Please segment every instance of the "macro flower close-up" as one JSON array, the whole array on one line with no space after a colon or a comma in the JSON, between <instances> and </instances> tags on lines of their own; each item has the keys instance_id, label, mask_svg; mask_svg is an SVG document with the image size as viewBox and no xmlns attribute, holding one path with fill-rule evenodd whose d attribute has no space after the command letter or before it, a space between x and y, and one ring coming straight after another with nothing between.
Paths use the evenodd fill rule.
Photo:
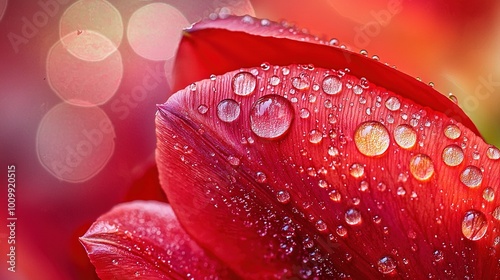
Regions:
<instances>
[{"instance_id":1,"label":"macro flower close-up","mask_svg":"<svg viewBox=\"0 0 500 280\"><path fill-rule=\"evenodd\" d=\"M466 2L382 0L361 1L241 0L187 1L43 0L32 4L0 0L0 34L4 36L2 78L3 101L0 109L3 137L1 151L7 175L2 217L7 226L0 230L0 248L5 260L0 279L500 279L500 138L498 105L500 101L499 25L500 5L493 1L473 4Z\"/></svg>"}]
</instances>

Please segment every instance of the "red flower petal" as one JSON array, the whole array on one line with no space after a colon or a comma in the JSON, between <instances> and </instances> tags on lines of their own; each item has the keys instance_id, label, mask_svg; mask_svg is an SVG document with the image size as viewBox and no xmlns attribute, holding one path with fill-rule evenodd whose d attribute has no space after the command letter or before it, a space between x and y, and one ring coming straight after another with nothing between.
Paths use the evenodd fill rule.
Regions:
<instances>
[{"instance_id":1,"label":"red flower petal","mask_svg":"<svg viewBox=\"0 0 500 280\"><path fill-rule=\"evenodd\" d=\"M441 113L432 110L369 81L356 77L357 73L294 65L283 67L265 66L239 70L199 82L173 95L159 110L157 117L158 150L157 157L161 183L180 222L191 236L244 278L301 277L375 279L390 276L412 279L432 277L439 279L474 277L478 279L492 279L500 276L498 243L500 211L497 193L500 185L499 150L488 145L470 129ZM380 68L378 75L390 77L396 72L389 68Z\"/></svg>"},{"instance_id":2,"label":"red flower petal","mask_svg":"<svg viewBox=\"0 0 500 280\"><path fill-rule=\"evenodd\" d=\"M101 279L127 279L137 277L141 279L183 279L192 278L209 279L226 278L231 276L228 270L215 259L210 256L191 239L179 225L169 205L164 203L149 201L138 201L118 205L109 212L100 217L80 239L85 248Z\"/></svg>"},{"instance_id":3,"label":"red flower petal","mask_svg":"<svg viewBox=\"0 0 500 280\"><path fill-rule=\"evenodd\" d=\"M243 67L251 67L267 62L275 65L304 64L313 64L317 67L321 67L329 69L348 69L359 77L363 77L378 85L395 92L402 96L410 99L419 104L437 111L442 112L471 129L474 133L479 134L478 130L472 122L458 106L429 86L397 70L377 61L339 47L331 46L316 37L305 34L295 29L265 20L260 20L248 16L244 17L230 17L213 21L205 21L198 24L184 34L177 53L174 91L181 89L194 82L206 78L212 74L221 74Z\"/></svg>"}]
</instances>

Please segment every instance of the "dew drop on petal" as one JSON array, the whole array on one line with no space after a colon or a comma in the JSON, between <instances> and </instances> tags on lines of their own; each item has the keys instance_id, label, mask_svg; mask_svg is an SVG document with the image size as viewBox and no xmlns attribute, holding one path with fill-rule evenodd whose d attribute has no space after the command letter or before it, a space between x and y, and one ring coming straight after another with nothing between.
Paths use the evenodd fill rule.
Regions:
<instances>
[{"instance_id":1,"label":"dew drop on petal","mask_svg":"<svg viewBox=\"0 0 500 280\"><path fill-rule=\"evenodd\" d=\"M468 187L473 188L480 186L482 182L482 178L483 178L482 172L478 167L474 166L467 166L463 171L460 176L460 181Z\"/></svg>"},{"instance_id":2,"label":"dew drop on petal","mask_svg":"<svg viewBox=\"0 0 500 280\"><path fill-rule=\"evenodd\" d=\"M455 124L450 124L444 129L444 133L446 137L453 140L457 139L461 135L461 131L458 126L454 125Z\"/></svg>"},{"instance_id":3,"label":"dew drop on petal","mask_svg":"<svg viewBox=\"0 0 500 280\"><path fill-rule=\"evenodd\" d=\"M230 157L229 155L227 159L229 163L233 166L238 166L240 163L240 159L237 157L231 155Z\"/></svg>"},{"instance_id":4,"label":"dew drop on petal","mask_svg":"<svg viewBox=\"0 0 500 280\"><path fill-rule=\"evenodd\" d=\"M256 87L256 83L257 81L255 76L248 72L241 72L236 74L233 78L232 83L232 88L234 92L236 95L245 96L249 95L253 93Z\"/></svg>"},{"instance_id":5,"label":"dew drop on petal","mask_svg":"<svg viewBox=\"0 0 500 280\"><path fill-rule=\"evenodd\" d=\"M494 147L489 147L486 152L486 154L489 159L496 160L500 159L500 150L498 148Z\"/></svg>"},{"instance_id":6,"label":"dew drop on petal","mask_svg":"<svg viewBox=\"0 0 500 280\"><path fill-rule=\"evenodd\" d=\"M310 115L310 111L306 108L301 108L299 114L300 112L300 118L305 119L309 117Z\"/></svg>"},{"instance_id":7,"label":"dew drop on petal","mask_svg":"<svg viewBox=\"0 0 500 280\"><path fill-rule=\"evenodd\" d=\"M278 201L279 202L285 204L290 202L290 195L288 191L284 190L281 190L277 192L276 197Z\"/></svg>"},{"instance_id":8,"label":"dew drop on petal","mask_svg":"<svg viewBox=\"0 0 500 280\"><path fill-rule=\"evenodd\" d=\"M391 257L389 256L384 256L378 261L377 265L378 271L384 274L389 274L393 272L396 268L397 264L395 260Z\"/></svg>"},{"instance_id":9,"label":"dew drop on petal","mask_svg":"<svg viewBox=\"0 0 500 280\"><path fill-rule=\"evenodd\" d=\"M363 165L362 165L358 163L354 163L350 166L349 171L350 175L355 178L359 178L363 176L364 174L364 169Z\"/></svg>"},{"instance_id":10,"label":"dew drop on petal","mask_svg":"<svg viewBox=\"0 0 500 280\"><path fill-rule=\"evenodd\" d=\"M409 149L413 147L414 147L415 144L417 139L417 135L414 129L411 127L407 125L400 125L395 128L394 133L394 138L397 144L401 147L405 149Z\"/></svg>"},{"instance_id":11,"label":"dew drop on petal","mask_svg":"<svg viewBox=\"0 0 500 280\"><path fill-rule=\"evenodd\" d=\"M323 80L322 84L322 88L325 93L331 95L337 94L341 91L342 87L342 83L341 82L337 77L333 76L326 76Z\"/></svg>"},{"instance_id":12,"label":"dew drop on petal","mask_svg":"<svg viewBox=\"0 0 500 280\"><path fill-rule=\"evenodd\" d=\"M301 90L305 90L309 88L310 84L308 79L306 75L299 75L301 76L292 78L292 86L296 89Z\"/></svg>"},{"instance_id":13,"label":"dew drop on petal","mask_svg":"<svg viewBox=\"0 0 500 280\"><path fill-rule=\"evenodd\" d=\"M340 225L336 228L336 232L339 236L343 237L346 236L347 232L347 229L341 225Z\"/></svg>"},{"instance_id":14,"label":"dew drop on petal","mask_svg":"<svg viewBox=\"0 0 500 280\"><path fill-rule=\"evenodd\" d=\"M264 172L258 171L256 174L256 181L260 183L265 183L267 181L267 177Z\"/></svg>"},{"instance_id":15,"label":"dew drop on petal","mask_svg":"<svg viewBox=\"0 0 500 280\"><path fill-rule=\"evenodd\" d=\"M314 129L309 132L309 142L314 143L312 144L316 144L320 142L321 142L322 138L322 133L319 131L315 129Z\"/></svg>"},{"instance_id":16,"label":"dew drop on petal","mask_svg":"<svg viewBox=\"0 0 500 280\"><path fill-rule=\"evenodd\" d=\"M360 212L356 209L350 208L352 209L348 209L345 214L345 221L350 225L356 225L361 223L361 216Z\"/></svg>"},{"instance_id":17,"label":"dew drop on petal","mask_svg":"<svg viewBox=\"0 0 500 280\"><path fill-rule=\"evenodd\" d=\"M337 190L333 190L329 192L329 196L331 200L335 202L339 202L341 199L341 195Z\"/></svg>"},{"instance_id":18,"label":"dew drop on petal","mask_svg":"<svg viewBox=\"0 0 500 280\"><path fill-rule=\"evenodd\" d=\"M483 190L483 197L486 201L490 202L494 200L495 196L494 188L488 187Z\"/></svg>"},{"instance_id":19,"label":"dew drop on petal","mask_svg":"<svg viewBox=\"0 0 500 280\"><path fill-rule=\"evenodd\" d=\"M434 165L431 158L429 156L422 154L418 154L413 157L410 161L409 168L410 166L410 171L414 178L420 181L425 181L429 180L434 173Z\"/></svg>"},{"instance_id":20,"label":"dew drop on petal","mask_svg":"<svg viewBox=\"0 0 500 280\"><path fill-rule=\"evenodd\" d=\"M224 122L232 122L238 118L240 114L240 105L235 100L231 99L225 99L220 102L217 107L217 115L220 120Z\"/></svg>"},{"instance_id":21,"label":"dew drop on petal","mask_svg":"<svg viewBox=\"0 0 500 280\"><path fill-rule=\"evenodd\" d=\"M396 97L390 97L386 100L385 104L386 108L391 111L395 111L399 110L401 105L400 100Z\"/></svg>"},{"instance_id":22,"label":"dew drop on petal","mask_svg":"<svg viewBox=\"0 0 500 280\"><path fill-rule=\"evenodd\" d=\"M269 82L272 86L276 86L279 85L279 84L281 81L279 77L277 76L272 76L269 78Z\"/></svg>"},{"instance_id":23,"label":"dew drop on petal","mask_svg":"<svg viewBox=\"0 0 500 280\"><path fill-rule=\"evenodd\" d=\"M443 149L442 158L444 163L449 166L456 166L462 163L464 159L464 155L463 150L457 145L453 144L448 146Z\"/></svg>"},{"instance_id":24,"label":"dew drop on petal","mask_svg":"<svg viewBox=\"0 0 500 280\"><path fill-rule=\"evenodd\" d=\"M323 232L327 230L327 225L324 221L320 219L319 221L318 219L315 225L317 230L321 232Z\"/></svg>"},{"instance_id":25,"label":"dew drop on petal","mask_svg":"<svg viewBox=\"0 0 500 280\"><path fill-rule=\"evenodd\" d=\"M277 95L267 95L258 99L253 105L250 112L250 120L251 130L258 136L263 138L272 139L277 138L285 134L290 128L294 115L294 109L288 100L281 96Z\"/></svg>"},{"instance_id":26,"label":"dew drop on petal","mask_svg":"<svg viewBox=\"0 0 500 280\"><path fill-rule=\"evenodd\" d=\"M492 215L494 219L495 217L495 219L500 221L500 206L498 206L493 210Z\"/></svg>"},{"instance_id":27,"label":"dew drop on petal","mask_svg":"<svg viewBox=\"0 0 500 280\"><path fill-rule=\"evenodd\" d=\"M200 105L199 105L197 109L200 114L204 114L207 113L208 109L208 107L206 105L202 104Z\"/></svg>"},{"instance_id":28,"label":"dew drop on petal","mask_svg":"<svg viewBox=\"0 0 500 280\"><path fill-rule=\"evenodd\" d=\"M378 122L370 121L362 124L356 129L354 136L354 141L358 149L363 155L370 156L378 156L383 154L388 148L390 143L390 139L389 134L385 126Z\"/></svg>"},{"instance_id":29,"label":"dew drop on petal","mask_svg":"<svg viewBox=\"0 0 500 280\"><path fill-rule=\"evenodd\" d=\"M479 211L475 210L470 210L465 213L462 222L462 232L465 237L470 240L475 241L481 239L485 234L488 228L488 223L485 214Z\"/></svg>"}]
</instances>

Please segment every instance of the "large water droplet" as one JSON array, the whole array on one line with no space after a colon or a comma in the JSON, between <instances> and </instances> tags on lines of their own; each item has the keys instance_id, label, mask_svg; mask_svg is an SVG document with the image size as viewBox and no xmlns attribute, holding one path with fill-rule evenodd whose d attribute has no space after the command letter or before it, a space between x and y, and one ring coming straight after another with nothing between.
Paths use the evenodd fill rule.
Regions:
<instances>
[{"instance_id":1,"label":"large water droplet","mask_svg":"<svg viewBox=\"0 0 500 280\"><path fill-rule=\"evenodd\" d=\"M333 76L326 76L323 80L322 84L322 88L325 93L330 95L337 94L341 91L342 87L342 83L341 82L337 77Z\"/></svg>"},{"instance_id":2,"label":"large water droplet","mask_svg":"<svg viewBox=\"0 0 500 280\"><path fill-rule=\"evenodd\" d=\"M415 177L414 178L420 181L425 181L431 178L431 177L434 173L434 166L432 161L430 157L426 155L422 154L418 154L411 159L409 165L411 174Z\"/></svg>"},{"instance_id":3,"label":"large water droplet","mask_svg":"<svg viewBox=\"0 0 500 280\"><path fill-rule=\"evenodd\" d=\"M467 166L463 171L460 176L460 181L467 186L471 188L474 188L480 186L482 181L482 176L483 178L482 172L478 167L474 166Z\"/></svg>"},{"instance_id":4,"label":"large water droplet","mask_svg":"<svg viewBox=\"0 0 500 280\"><path fill-rule=\"evenodd\" d=\"M354 135L354 139L356 146L361 153L367 156L378 156L383 154L388 148L390 143L390 139L389 134L386 128L382 124L378 122L370 121L362 124L357 128Z\"/></svg>"},{"instance_id":5,"label":"large water droplet","mask_svg":"<svg viewBox=\"0 0 500 280\"><path fill-rule=\"evenodd\" d=\"M363 176L364 174L364 169L363 165L362 165L358 163L354 163L350 166L349 171L350 175L355 178L359 178Z\"/></svg>"},{"instance_id":6,"label":"large water droplet","mask_svg":"<svg viewBox=\"0 0 500 280\"><path fill-rule=\"evenodd\" d=\"M414 129L408 125L400 125L395 128L394 133L394 138L397 144L401 147L405 149L409 149L413 147L414 147L415 144L417 139L417 135Z\"/></svg>"},{"instance_id":7,"label":"large water droplet","mask_svg":"<svg viewBox=\"0 0 500 280\"><path fill-rule=\"evenodd\" d=\"M289 101L283 97L278 95L267 95L258 99L253 105L250 112L250 122L252 131L260 137L271 139L277 138L285 134L290 128L294 115L294 111Z\"/></svg>"},{"instance_id":8,"label":"large water droplet","mask_svg":"<svg viewBox=\"0 0 500 280\"><path fill-rule=\"evenodd\" d=\"M235 94L242 96L246 96L252 94L256 88L256 84L257 80L256 80L255 76L248 72L241 72L236 74L233 78L232 83L232 88Z\"/></svg>"},{"instance_id":9,"label":"large water droplet","mask_svg":"<svg viewBox=\"0 0 500 280\"><path fill-rule=\"evenodd\" d=\"M393 272L396 268L397 264L395 260L392 257L388 256L383 256L378 262L377 267L379 271L380 272L384 274L389 274Z\"/></svg>"},{"instance_id":10,"label":"large water droplet","mask_svg":"<svg viewBox=\"0 0 500 280\"><path fill-rule=\"evenodd\" d=\"M217 115L220 120L224 122L232 122L238 118L240 114L240 105L235 100L231 99L225 99L220 102L217 107Z\"/></svg>"},{"instance_id":11,"label":"large water droplet","mask_svg":"<svg viewBox=\"0 0 500 280\"><path fill-rule=\"evenodd\" d=\"M348 224L352 225L356 225L361 223L361 216L360 212L356 209L350 208L352 209L348 209L345 214L345 220Z\"/></svg>"},{"instance_id":12,"label":"large water droplet","mask_svg":"<svg viewBox=\"0 0 500 280\"><path fill-rule=\"evenodd\" d=\"M500 150L498 148L494 147L489 147L486 152L486 154L489 159L496 160L500 159Z\"/></svg>"},{"instance_id":13,"label":"large water droplet","mask_svg":"<svg viewBox=\"0 0 500 280\"><path fill-rule=\"evenodd\" d=\"M479 211L475 210L470 210L465 213L462 222L462 232L465 237L470 240L475 241L480 239L484 236L486 232L488 227L488 223L485 214Z\"/></svg>"},{"instance_id":14,"label":"large water droplet","mask_svg":"<svg viewBox=\"0 0 500 280\"><path fill-rule=\"evenodd\" d=\"M461 130L456 125L452 124L450 125L449 125L444 129L444 133L446 137L453 140L459 138L461 134Z\"/></svg>"},{"instance_id":15,"label":"large water droplet","mask_svg":"<svg viewBox=\"0 0 500 280\"><path fill-rule=\"evenodd\" d=\"M448 146L443 149L442 158L444 163L449 166L456 166L462 163L464 156L463 150L457 145L452 144Z\"/></svg>"},{"instance_id":16,"label":"large water droplet","mask_svg":"<svg viewBox=\"0 0 500 280\"><path fill-rule=\"evenodd\" d=\"M386 100L385 104L386 108L390 110L391 111L396 111L400 109L401 104L398 98L396 97L390 97Z\"/></svg>"},{"instance_id":17,"label":"large water droplet","mask_svg":"<svg viewBox=\"0 0 500 280\"><path fill-rule=\"evenodd\" d=\"M279 202L284 204L289 203L290 199L290 195L288 191L284 190L281 190L277 192L276 197L278 201Z\"/></svg>"}]
</instances>

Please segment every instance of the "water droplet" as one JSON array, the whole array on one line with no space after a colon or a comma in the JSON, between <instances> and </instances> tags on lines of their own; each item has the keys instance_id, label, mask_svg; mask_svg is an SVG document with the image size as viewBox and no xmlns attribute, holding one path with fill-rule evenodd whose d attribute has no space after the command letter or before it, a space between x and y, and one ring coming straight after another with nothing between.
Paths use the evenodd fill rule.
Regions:
<instances>
[{"instance_id":1,"label":"water droplet","mask_svg":"<svg viewBox=\"0 0 500 280\"><path fill-rule=\"evenodd\" d=\"M342 83L341 82L337 77L331 76L326 76L323 80L322 84L322 88L325 93L331 95L337 94L341 91L342 87Z\"/></svg>"},{"instance_id":2,"label":"water droplet","mask_svg":"<svg viewBox=\"0 0 500 280\"><path fill-rule=\"evenodd\" d=\"M475 210L470 210L465 213L462 222L462 232L465 237L470 240L475 241L481 239L485 234L488 228L488 224L486 216L482 212Z\"/></svg>"},{"instance_id":3,"label":"water droplet","mask_svg":"<svg viewBox=\"0 0 500 280\"><path fill-rule=\"evenodd\" d=\"M269 70L270 68L270 64L266 62L265 62L261 64L261 69L265 71Z\"/></svg>"},{"instance_id":4,"label":"water droplet","mask_svg":"<svg viewBox=\"0 0 500 280\"><path fill-rule=\"evenodd\" d=\"M209 78L210 78L211 81L215 81L217 77L215 74L211 74Z\"/></svg>"},{"instance_id":5,"label":"water droplet","mask_svg":"<svg viewBox=\"0 0 500 280\"><path fill-rule=\"evenodd\" d=\"M456 166L462 163L462 162L464 158L464 154L461 148L457 145L452 144L448 146L443 149L442 158L444 163L449 166Z\"/></svg>"},{"instance_id":6,"label":"water droplet","mask_svg":"<svg viewBox=\"0 0 500 280\"><path fill-rule=\"evenodd\" d=\"M339 154L339 152L337 148L335 147L329 147L328 152L329 155L333 157L338 156Z\"/></svg>"},{"instance_id":7,"label":"water droplet","mask_svg":"<svg viewBox=\"0 0 500 280\"><path fill-rule=\"evenodd\" d=\"M495 194L494 189L490 187L488 187L483 190L483 197L486 201L490 202L494 200Z\"/></svg>"},{"instance_id":8,"label":"water droplet","mask_svg":"<svg viewBox=\"0 0 500 280\"><path fill-rule=\"evenodd\" d=\"M281 81L279 77L277 76L273 76L269 78L269 82L272 86L276 86L279 85L279 84Z\"/></svg>"},{"instance_id":9,"label":"water droplet","mask_svg":"<svg viewBox=\"0 0 500 280\"><path fill-rule=\"evenodd\" d=\"M323 220L319 219L319 221L318 219L315 225L317 230L321 232L323 232L327 230L327 225Z\"/></svg>"},{"instance_id":10,"label":"water droplet","mask_svg":"<svg viewBox=\"0 0 500 280\"><path fill-rule=\"evenodd\" d=\"M307 108L304 108L300 109L300 118L305 119L309 117L310 116L310 112Z\"/></svg>"},{"instance_id":11,"label":"water droplet","mask_svg":"<svg viewBox=\"0 0 500 280\"><path fill-rule=\"evenodd\" d=\"M363 181L360 182L360 191L364 192L368 190L369 186L369 183L368 182L363 180Z\"/></svg>"},{"instance_id":12,"label":"water droplet","mask_svg":"<svg viewBox=\"0 0 500 280\"><path fill-rule=\"evenodd\" d=\"M363 165L362 165L358 163L354 163L350 166L349 171L350 175L355 178L359 178L363 176L364 174L364 169Z\"/></svg>"},{"instance_id":13,"label":"water droplet","mask_svg":"<svg viewBox=\"0 0 500 280\"><path fill-rule=\"evenodd\" d=\"M425 181L429 180L434 173L434 166L432 160L429 156L423 154L419 154L415 156L410 160L410 171L414 177L416 179L420 181Z\"/></svg>"},{"instance_id":14,"label":"water droplet","mask_svg":"<svg viewBox=\"0 0 500 280\"><path fill-rule=\"evenodd\" d=\"M449 125L444 129L444 133L447 138L454 140L461 136L461 130L456 125L452 124L450 125Z\"/></svg>"},{"instance_id":15,"label":"water droplet","mask_svg":"<svg viewBox=\"0 0 500 280\"><path fill-rule=\"evenodd\" d=\"M493 218L497 219L495 220L500 220L500 206L499 206L495 208L492 213Z\"/></svg>"},{"instance_id":16,"label":"water droplet","mask_svg":"<svg viewBox=\"0 0 500 280\"><path fill-rule=\"evenodd\" d=\"M414 147L415 144L417 139L417 135L414 129L411 127L407 125L400 125L395 128L394 133L394 138L397 144L401 147L405 149L409 149L413 147Z\"/></svg>"},{"instance_id":17,"label":"water droplet","mask_svg":"<svg viewBox=\"0 0 500 280\"><path fill-rule=\"evenodd\" d=\"M477 187L481 185L483 174L482 176L482 172L478 167L474 166L467 166L463 171L460 176L460 181L467 186L471 188L473 188Z\"/></svg>"},{"instance_id":18,"label":"water droplet","mask_svg":"<svg viewBox=\"0 0 500 280\"><path fill-rule=\"evenodd\" d=\"M285 76L289 75L290 71L291 70L287 67L283 67L281 70L283 75Z\"/></svg>"},{"instance_id":19,"label":"water droplet","mask_svg":"<svg viewBox=\"0 0 500 280\"><path fill-rule=\"evenodd\" d=\"M401 105L400 100L396 97L390 97L386 100L385 104L386 108L390 110L391 111L395 111L399 110Z\"/></svg>"},{"instance_id":20,"label":"water droplet","mask_svg":"<svg viewBox=\"0 0 500 280\"><path fill-rule=\"evenodd\" d=\"M263 172L259 171L256 174L256 181L260 183L265 183L267 181L267 177Z\"/></svg>"},{"instance_id":21,"label":"water droplet","mask_svg":"<svg viewBox=\"0 0 500 280\"><path fill-rule=\"evenodd\" d=\"M500 159L500 150L498 148L494 147L489 147L486 152L486 154L489 159L496 160Z\"/></svg>"},{"instance_id":22,"label":"water droplet","mask_svg":"<svg viewBox=\"0 0 500 280\"><path fill-rule=\"evenodd\" d=\"M361 124L356 130L354 136L354 141L359 151L363 154L367 156L378 156L383 154L388 148L390 143L390 139L389 134L386 128L382 124L378 122L371 121Z\"/></svg>"},{"instance_id":23,"label":"water droplet","mask_svg":"<svg viewBox=\"0 0 500 280\"><path fill-rule=\"evenodd\" d=\"M366 50L362 49L361 51L360 49L360 54L364 56L367 56L368 54L368 52Z\"/></svg>"},{"instance_id":24,"label":"water droplet","mask_svg":"<svg viewBox=\"0 0 500 280\"><path fill-rule=\"evenodd\" d=\"M197 90L197 87L195 83L191 83L193 84L190 84L189 88L191 89L189 90L193 92Z\"/></svg>"},{"instance_id":25,"label":"water droplet","mask_svg":"<svg viewBox=\"0 0 500 280\"><path fill-rule=\"evenodd\" d=\"M227 159L229 163L233 166L238 166L240 163L240 159L234 156L230 155Z\"/></svg>"},{"instance_id":26,"label":"water droplet","mask_svg":"<svg viewBox=\"0 0 500 280\"><path fill-rule=\"evenodd\" d=\"M454 95L451 93L449 93L448 96L451 101L456 104L458 104L458 98Z\"/></svg>"},{"instance_id":27,"label":"water droplet","mask_svg":"<svg viewBox=\"0 0 500 280\"><path fill-rule=\"evenodd\" d=\"M235 94L242 96L246 96L252 94L256 88L256 84L257 80L256 80L255 76L248 72L241 72L236 74L233 78L232 83L232 88Z\"/></svg>"},{"instance_id":28,"label":"water droplet","mask_svg":"<svg viewBox=\"0 0 500 280\"><path fill-rule=\"evenodd\" d=\"M115 259L113 259L112 262L113 265L118 265L119 262Z\"/></svg>"},{"instance_id":29,"label":"water droplet","mask_svg":"<svg viewBox=\"0 0 500 280\"><path fill-rule=\"evenodd\" d=\"M301 76L292 78L292 86L296 89L300 90L304 90L308 89L310 85L307 75L299 75Z\"/></svg>"},{"instance_id":30,"label":"water droplet","mask_svg":"<svg viewBox=\"0 0 500 280\"><path fill-rule=\"evenodd\" d=\"M431 87L434 87L436 85L432 82L430 82L427 84Z\"/></svg>"},{"instance_id":31,"label":"water droplet","mask_svg":"<svg viewBox=\"0 0 500 280\"><path fill-rule=\"evenodd\" d=\"M402 196L404 196L406 193L406 191L404 187L403 186L399 186L397 189L397 195Z\"/></svg>"},{"instance_id":32,"label":"water droplet","mask_svg":"<svg viewBox=\"0 0 500 280\"><path fill-rule=\"evenodd\" d=\"M345 221L350 225L356 225L361 223L361 216L360 212L356 209L350 208L352 209L348 209L345 214Z\"/></svg>"},{"instance_id":33,"label":"water droplet","mask_svg":"<svg viewBox=\"0 0 500 280\"><path fill-rule=\"evenodd\" d=\"M207 112L209 108L205 105L201 104L203 105L199 105L197 109L200 114L204 114L207 113Z\"/></svg>"},{"instance_id":34,"label":"water droplet","mask_svg":"<svg viewBox=\"0 0 500 280\"><path fill-rule=\"evenodd\" d=\"M225 99L220 102L217 107L217 115L220 120L224 122L232 122L238 118L240 114L240 105L235 100L231 99Z\"/></svg>"},{"instance_id":35,"label":"water droplet","mask_svg":"<svg viewBox=\"0 0 500 280\"><path fill-rule=\"evenodd\" d=\"M373 59L377 61L381 60L380 59L379 56L375 55L373 55L372 58Z\"/></svg>"},{"instance_id":36,"label":"water droplet","mask_svg":"<svg viewBox=\"0 0 500 280\"><path fill-rule=\"evenodd\" d=\"M380 272L384 274L389 274L393 272L396 268L397 264L395 260L393 260L393 258L389 256L383 256L378 262L377 267L379 271Z\"/></svg>"},{"instance_id":37,"label":"water droplet","mask_svg":"<svg viewBox=\"0 0 500 280\"><path fill-rule=\"evenodd\" d=\"M339 236L344 237L347 233L347 229L341 225L340 225L336 228L336 232Z\"/></svg>"},{"instance_id":38,"label":"water droplet","mask_svg":"<svg viewBox=\"0 0 500 280\"><path fill-rule=\"evenodd\" d=\"M309 132L309 142L316 144L322 141L322 133L319 131L315 129L314 129Z\"/></svg>"},{"instance_id":39,"label":"water droplet","mask_svg":"<svg viewBox=\"0 0 500 280\"><path fill-rule=\"evenodd\" d=\"M434 261L439 262L443 260L444 259L443 252L439 250L435 250L433 253Z\"/></svg>"},{"instance_id":40,"label":"water droplet","mask_svg":"<svg viewBox=\"0 0 500 280\"><path fill-rule=\"evenodd\" d=\"M341 199L341 195L337 190L333 190L329 192L329 196L331 200L335 202L339 202Z\"/></svg>"},{"instance_id":41,"label":"water droplet","mask_svg":"<svg viewBox=\"0 0 500 280\"><path fill-rule=\"evenodd\" d=\"M385 183L381 182L380 181L377 185L377 190L381 191L379 192L383 192L387 189L387 185Z\"/></svg>"},{"instance_id":42,"label":"water droplet","mask_svg":"<svg viewBox=\"0 0 500 280\"><path fill-rule=\"evenodd\" d=\"M294 115L292 106L288 100L281 96L277 95L267 95L258 99L253 105L250 112L250 122L252 131L260 137L270 139L277 138L285 134L290 128Z\"/></svg>"},{"instance_id":43,"label":"water droplet","mask_svg":"<svg viewBox=\"0 0 500 280\"><path fill-rule=\"evenodd\" d=\"M277 192L276 197L278 201L279 202L285 204L289 203L290 201L290 195L288 191L284 190L281 190Z\"/></svg>"}]
</instances>

